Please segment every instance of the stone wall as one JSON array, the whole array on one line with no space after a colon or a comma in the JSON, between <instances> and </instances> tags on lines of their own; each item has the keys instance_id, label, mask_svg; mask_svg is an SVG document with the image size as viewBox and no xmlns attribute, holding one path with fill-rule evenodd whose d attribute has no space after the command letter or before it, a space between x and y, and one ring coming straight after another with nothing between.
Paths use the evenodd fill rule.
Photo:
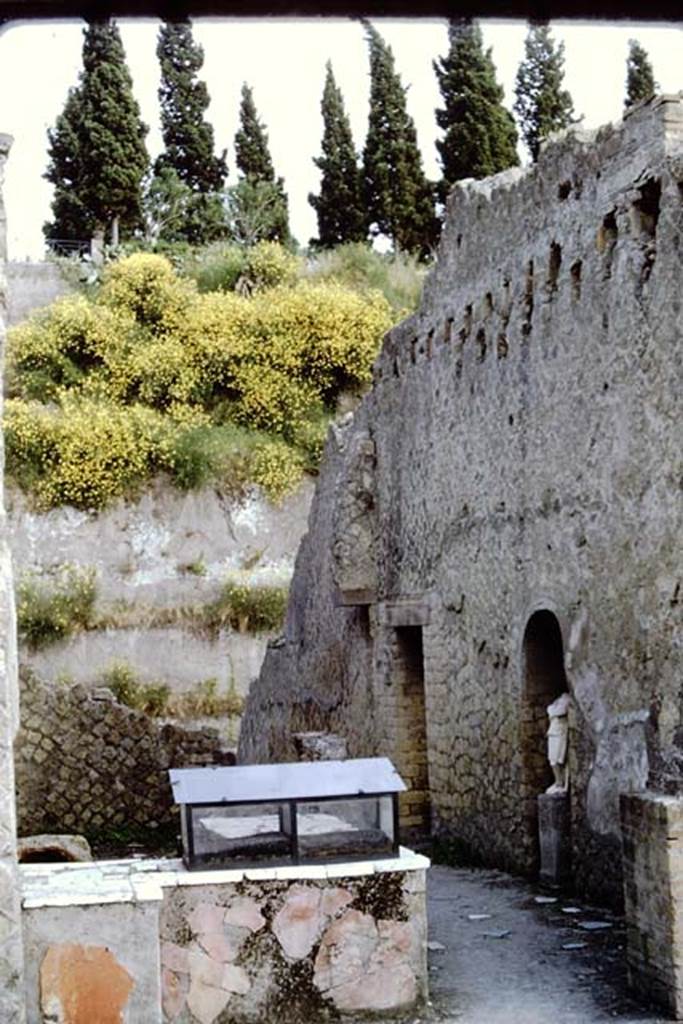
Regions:
<instances>
[{"instance_id":1,"label":"stone wall","mask_svg":"<svg viewBox=\"0 0 683 1024\"><path fill-rule=\"evenodd\" d=\"M627 955L630 983L636 992L646 992L678 1020L683 1014L683 804L680 797L649 794L622 796L621 811L623 849L625 909L627 926Z\"/></svg>"},{"instance_id":2,"label":"stone wall","mask_svg":"<svg viewBox=\"0 0 683 1024\"><path fill-rule=\"evenodd\" d=\"M550 782L545 761L545 707L567 687L571 692L570 753L573 877L579 890L601 900L621 901L619 792L644 788L651 765L683 736L680 703L680 488L683 429L677 397L682 391L680 279L683 226L683 102L664 96L636 110L622 122L591 133L575 129L545 147L536 165L454 187L435 268L426 283L420 312L389 333L374 367L374 386L356 413L330 436L307 535L299 551L283 643L268 651L260 679L250 693L239 756L250 761L294 757L290 732L311 727L345 734L351 755L387 754L409 778L419 751L409 741L424 734L433 828L455 835L488 863L532 874L538 869L537 796ZM401 630L422 655L423 703L401 699Z\"/></svg>"},{"instance_id":3,"label":"stone wall","mask_svg":"<svg viewBox=\"0 0 683 1024\"><path fill-rule=\"evenodd\" d=\"M65 678L91 686L114 663L126 663L142 682L165 682L175 694L189 691L205 679L215 679L219 696L233 687L243 697L260 668L269 634L240 632L228 628L213 632L197 629L191 614L184 618L183 609L201 608L217 598L228 577L249 585L287 585L291 576L296 548L305 530L313 486L307 478L296 492L274 506L255 490L241 498L233 498L211 487L185 494L158 480L135 501L119 501L98 515L66 507L39 514L15 487L8 492L9 541L18 580L29 574L48 583L59 566L67 565L96 571L97 615L106 624L35 652L21 648L21 663L47 681Z\"/></svg>"},{"instance_id":4,"label":"stone wall","mask_svg":"<svg viewBox=\"0 0 683 1024\"><path fill-rule=\"evenodd\" d=\"M8 288L8 325L12 326L27 318L30 314L74 290L74 286L70 282L58 264L54 262L9 262L6 269Z\"/></svg>"},{"instance_id":5,"label":"stone wall","mask_svg":"<svg viewBox=\"0 0 683 1024\"><path fill-rule=\"evenodd\" d=\"M18 724L18 711L15 614L14 610L12 566L7 541L7 530L4 509L4 447L0 434L0 1019L10 1024L21 1024L25 1020L22 986L23 958L19 896L16 872L16 826L13 754L13 742ZM0 134L0 369L4 354L6 303L5 262L6 258L6 222L2 190L5 163L13 140L9 135ZM2 398L0 394L0 413L2 408Z\"/></svg>"},{"instance_id":6,"label":"stone wall","mask_svg":"<svg viewBox=\"0 0 683 1024\"><path fill-rule=\"evenodd\" d=\"M111 831L150 829L176 821L167 770L172 767L230 763L235 760L215 730L189 731L171 724L160 725L145 715L117 703L106 690L94 696L83 686L46 686L31 677L21 683L21 726L15 746L18 827L21 835L49 832L82 833L95 839Z\"/></svg>"}]
</instances>

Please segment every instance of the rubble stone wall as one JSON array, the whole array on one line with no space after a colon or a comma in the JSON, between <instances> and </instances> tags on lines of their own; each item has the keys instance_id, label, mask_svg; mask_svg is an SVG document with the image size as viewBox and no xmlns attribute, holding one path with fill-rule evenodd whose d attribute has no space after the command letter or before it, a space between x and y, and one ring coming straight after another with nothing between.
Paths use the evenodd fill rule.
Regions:
<instances>
[{"instance_id":1,"label":"rubble stone wall","mask_svg":"<svg viewBox=\"0 0 683 1024\"><path fill-rule=\"evenodd\" d=\"M15 748L18 826L21 835L49 832L83 833L94 838L108 830L138 829L164 825L174 820L172 796L167 771L171 767L229 763L234 760L215 730L191 731L172 725L160 725L146 715L106 698L99 699L82 686L46 686L34 679L21 683L21 725Z\"/></svg>"},{"instance_id":2,"label":"rubble stone wall","mask_svg":"<svg viewBox=\"0 0 683 1024\"><path fill-rule=\"evenodd\" d=\"M538 865L536 797L547 784L536 766L544 749L546 695L568 686L571 693L570 762L574 882L583 893L618 903L621 899L619 792L643 789L652 765L681 741L680 670L681 565L679 556L682 425L677 397L682 391L680 278L683 229L683 104L679 97L662 97L633 111L623 122L590 133L575 129L545 147L537 164L453 188L439 253L418 313L390 332L375 365L373 389L353 417L333 431L293 581L284 642L268 651L260 679L250 692L239 755L248 761L294 757L290 735L297 728L331 729L346 736L351 755L384 754L405 767L400 738L426 732L432 826L454 834L489 864L534 874ZM395 647L397 629L421 629L425 720L401 725ZM530 641L530 620L538 612L554 627ZM543 664L565 667L545 680Z\"/></svg>"}]
</instances>

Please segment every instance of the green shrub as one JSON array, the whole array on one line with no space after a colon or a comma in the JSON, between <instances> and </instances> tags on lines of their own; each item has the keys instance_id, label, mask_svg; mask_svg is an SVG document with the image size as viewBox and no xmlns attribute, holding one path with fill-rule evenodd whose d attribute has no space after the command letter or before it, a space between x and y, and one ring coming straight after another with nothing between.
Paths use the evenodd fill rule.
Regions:
<instances>
[{"instance_id":1,"label":"green shrub","mask_svg":"<svg viewBox=\"0 0 683 1024\"><path fill-rule=\"evenodd\" d=\"M246 250L246 265L239 285L248 292L265 290L279 286L294 284L301 269L301 260L276 241L261 241Z\"/></svg>"},{"instance_id":2,"label":"green shrub","mask_svg":"<svg viewBox=\"0 0 683 1024\"><path fill-rule=\"evenodd\" d=\"M96 592L95 571L65 564L51 580L39 579L33 574L28 574L19 581L16 594L17 602L17 625L19 638L33 649L39 649L67 638L80 630L89 628L93 621Z\"/></svg>"},{"instance_id":3,"label":"green shrub","mask_svg":"<svg viewBox=\"0 0 683 1024\"><path fill-rule=\"evenodd\" d=\"M282 627L287 606L289 588L280 586L256 585L243 584L230 580L225 583L217 600L205 607L205 625L212 630L227 626L242 632L274 632Z\"/></svg>"},{"instance_id":4,"label":"green shrub","mask_svg":"<svg viewBox=\"0 0 683 1024\"><path fill-rule=\"evenodd\" d=\"M218 694L218 680L212 678L201 681L189 690L180 694L173 694L168 684L157 682L144 682L139 679L130 665L124 661L111 664L101 677L102 683L110 689L120 703L154 717L194 718L203 716L210 717L236 717L244 711L244 700L237 692L233 680L226 693Z\"/></svg>"},{"instance_id":5,"label":"green shrub","mask_svg":"<svg viewBox=\"0 0 683 1024\"><path fill-rule=\"evenodd\" d=\"M363 293L380 291L388 301L396 322L417 309L427 270L415 257L407 253L391 254L381 254L372 249L368 243L357 242L344 244L333 249L317 253L309 262L304 277L314 282L334 281L342 286Z\"/></svg>"},{"instance_id":6,"label":"green shrub","mask_svg":"<svg viewBox=\"0 0 683 1024\"><path fill-rule=\"evenodd\" d=\"M218 682L214 677L198 683L189 691L171 698L168 705L168 715L179 718L214 717L235 717L241 715L244 709L244 698L238 694L233 679L227 692L223 694L218 693Z\"/></svg>"},{"instance_id":7,"label":"green shrub","mask_svg":"<svg viewBox=\"0 0 683 1024\"><path fill-rule=\"evenodd\" d=\"M185 262L184 274L194 280L200 293L221 291L232 292L247 266L247 253L244 247L235 244L215 243L196 252L193 258Z\"/></svg>"},{"instance_id":8,"label":"green shrub","mask_svg":"<svg viewBox=\"0 0 683 1024\"><path fill-rule=\"evenodd\" d=\"M125 662L112 663L102 674L102 683L110 689L119 702L131 708L145 713L152 716L159 716L166 713L171 692L168 685L156 682L143 682L139 680L131 667Z\"/></svg>"}]
</instances>

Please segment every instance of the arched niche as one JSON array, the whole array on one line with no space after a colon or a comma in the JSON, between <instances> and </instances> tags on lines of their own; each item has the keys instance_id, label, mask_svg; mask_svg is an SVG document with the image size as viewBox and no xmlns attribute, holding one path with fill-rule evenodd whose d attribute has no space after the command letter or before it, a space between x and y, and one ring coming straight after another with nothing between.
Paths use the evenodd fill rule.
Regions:
<instances>
[{"instance_id":1,"label":"arched niche","mask_svg":"<svg viewBox=\"0 0 683 1024\"><path fill-rule=\"evenodd\" d=\"M553 775L547 759L547 746L546 735L548 726L547 707L558 697L569 689L564 666L563 640L559 621L553 612L543 609L533 613L527 622L522 643L522 674L521 743L523 782L524 820L531 855L530 872L536 874L539 865L538 812L537 797L553 783Z\"/></svg>"}]
</instances>

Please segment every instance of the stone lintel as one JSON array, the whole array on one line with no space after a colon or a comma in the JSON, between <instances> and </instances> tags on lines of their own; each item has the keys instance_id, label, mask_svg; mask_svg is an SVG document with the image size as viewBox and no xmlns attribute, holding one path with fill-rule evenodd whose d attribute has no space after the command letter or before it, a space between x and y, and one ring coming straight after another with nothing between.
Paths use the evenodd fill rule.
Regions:
<instances>
[{"instance_id":1,"label":"stone lintel","mask_svg":"<svg viewBox=\"0 0 683 1024\"><path fill-rule=\"evenodd\" d=\"M378 603L378 620L381 625L392 627L421 626L429 625L431 620L431 603L427 597L419 598L400 598L393 600Z\"/></svg>"},{"instance_id":2,"label":"stone lintel","mask_svg":"<svg viewBox=\"0 0 683 1024\"><path fill-rule=\"evenodd\" d=\"M338 588L335 597L335 605L339 607L366 606L376 603L377 598L376 590L372 588L342 589Z\"/></svg>"}]
</instances>

